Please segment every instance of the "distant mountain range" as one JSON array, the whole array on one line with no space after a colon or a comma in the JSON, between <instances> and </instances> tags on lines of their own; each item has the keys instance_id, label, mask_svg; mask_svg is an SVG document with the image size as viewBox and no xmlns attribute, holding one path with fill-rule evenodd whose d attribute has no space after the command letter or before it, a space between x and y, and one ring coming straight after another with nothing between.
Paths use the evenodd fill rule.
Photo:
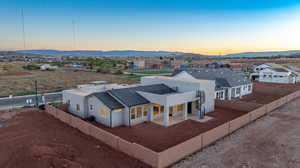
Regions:
<instances>
[{"instance_id":1,"label":"distant mountain range","mask_svg":"<svg viewBox=\"0 0 300 168\"><path fill-rule=\"evenodd\" d=\"M117 57L151 57L166 56L171 55L178 56L187 54L191 54L190 53L178 52L158 51L147 51L127 50L117 50L107 51L81 50L74 50L70 51L62 50L17 50L14 52L25 53L29 53L42 55L49 56L87 56L89 57L94 56L98 56Z\"/></svg>"},{"instance_id":2,"label":"distant mountain range","mask_svg":"<svg viewBox=\"0 0 300 168\"><path fill-rule=\"evenodd\" d=\"M92 50L74 50L70 51L64 50L42 50L36 49L38 50L18 50L12 51L10 52L20 53L24 53L37 55L50 56L81 56L94 57L98 56L117 57L148 57L171 56L191 57L212 58L247 58L262 57L285 56L290 56L300 54L300 50L281 51L263 52L247 52L230 54L222 56L211 56L192 53L179 52L161 51L149 51L127 50L118 50L104 51L98 50L100 51Z\"/></svg>"},{"instance_id":3,"label":"distant mountain range","mask_svg":"<svg viewBox=\"0 0 300 168\"><path fill-rule=\"evenodd\" d=\"M220 57L240 58L239 57L243 58L260 57L265 57L282 56L289 56L293 55L300 54L300 50L290 50L288 51L279 51L263 52L246 52L242 53L230 54L223 56Z\"/></svg>"}]
</instances>

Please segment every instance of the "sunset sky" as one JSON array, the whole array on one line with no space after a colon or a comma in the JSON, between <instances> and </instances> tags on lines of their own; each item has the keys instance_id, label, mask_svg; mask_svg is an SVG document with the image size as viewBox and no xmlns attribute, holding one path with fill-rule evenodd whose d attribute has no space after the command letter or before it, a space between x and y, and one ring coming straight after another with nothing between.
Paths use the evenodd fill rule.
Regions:
<instances>
[{"instance_id":1,"label":"sunset sky","mask_svg":"<svg viewBox=\"0 0 300 168\"><path fill-rule=\"evenodd\" d=\"M122 50L126 49L143 50L159 50L191 52L205 54L224 54L249 51L272 51L300 49L300 0L184 0L61 0L0 0L0 50L23 49L21 11L23 7L25 20L26 49L94 50ZM76 46L74 46L72 24L73 19L76 27Z\"/></svg>"}]
</instances>

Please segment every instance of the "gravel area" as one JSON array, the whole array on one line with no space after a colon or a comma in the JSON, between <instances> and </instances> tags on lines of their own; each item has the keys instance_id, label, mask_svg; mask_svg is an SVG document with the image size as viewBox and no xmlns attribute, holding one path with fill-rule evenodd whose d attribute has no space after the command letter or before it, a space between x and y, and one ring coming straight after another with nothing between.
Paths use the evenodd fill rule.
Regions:
<instances>
[{"instance_id":1,"label":"gravel area","mask_svg":"<svg viewBox=\"0 0 300 168\"><path fill-rule=\"evenodd\" d=\"M279 168L288 167L293 168L300 167L300 99L297 99L276 110L264 117L228 136L212 145L192 155L187 157L183 160L172 166L174 168L249 168Z\"/></svg>"}]
</instances>

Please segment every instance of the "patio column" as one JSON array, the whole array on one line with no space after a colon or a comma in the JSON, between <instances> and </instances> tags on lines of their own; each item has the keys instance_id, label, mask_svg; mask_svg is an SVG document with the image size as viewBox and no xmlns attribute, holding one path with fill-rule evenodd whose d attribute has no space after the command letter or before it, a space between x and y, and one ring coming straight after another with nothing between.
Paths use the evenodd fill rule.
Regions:
<instances>
[{"instance_id":1,"label":"patio column","mask_svg":"<svg viewBox=\"0 0 300 168\"><path fill-rule=\"evenodd\" d=\"M183 116L182 115L184 121L185 120L187 119L187 109L188 103L186 101L184 104L184 110L182 114Z\"/></svg>"},{"instance_id":2,"label":"patio column","mask_svg":"<svg viewBox=\"0 0 300 168\"><path fill-rule=\"evenodd\" d=\"M154 117L153 111L153 107L151 103L149 106L148 104L149 114L149 120L152 121L153 121Z\"/></svg>"},{"instance_id":3,"label":"patio column","mask_svg":"<svg viewBox=\"0 0 300 168\"><path fill-rule=\"evenodd\" d=\"M169 107L164 105L163 121L164 126L167 126L165 127L169 126Z\"/></svg>"},{"instance_id":4,"label":"patio column","mask_svg":"<svg viewBox=\"0 0 300 168\"><path fill-rule=\"evenodd\" d=\"M231 100L231 96L232 90L231 88L228 88L228 100Z\"/></svg>"}]
</instances>

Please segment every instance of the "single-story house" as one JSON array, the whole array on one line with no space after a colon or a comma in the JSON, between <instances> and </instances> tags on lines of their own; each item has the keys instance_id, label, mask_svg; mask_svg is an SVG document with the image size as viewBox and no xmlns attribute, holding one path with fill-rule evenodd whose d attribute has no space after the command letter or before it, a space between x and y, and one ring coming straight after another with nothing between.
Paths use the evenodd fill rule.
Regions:
<instances>
[{"instance_id":1,"label":"single-story house","mask_svg":"<svg viewBox=\"0 0 300 168\"><path fill-rule=\"evenodd\" d=\"M214 89L215 85L214 81L202 80L185 80L178 78L155 76L148 77L142 77L140 85L123 87L123 88L112 87L111 89L106 89L102 91L96 91L92 93L88 93L84 94L84 100L80 100L81 104L79 104L77 96L70 91L63 92L63 102L70 104L69 111L74 114L83 118L94 117L96 121L110 127L123 126L121 125L132 126L147 121L151 121L161 125L168 126L179 122L188 119L189 117L202 116L206 113L210 112L214 110Z\"/></svg>"},{"instance_id":2,"label":"single-story house","mask_svg":"<svg viewBox=\"0 0 300 168\"><path fill-rule=\"evenodd\" d=\"M40 69L43 70L54 70L58 68L58 66L53 66L49 64L42 64L44 65L40 66Z\"/></svg>"},{"instance_id":3,"label":"single-story house","mask_svg":"<svg viewBox=\"0 0 300 168\"><path fill-rule=\"evenodd\" d=\"M253 67L251 75L251 77L253 80L257 80L260 82L279 83L287 83L285 84L291 83L295 83L300 82L300 73L288 67L283 66L278 64L272 63L266 63L264 64L258 65Z\"/></svg>"},{"instance_id":4,"label":"single-story house","mask_svg":"<svg viewBox=\"0 0 300 168\"><path fill-rule=\"evenodd\" d=\"M208 68L192 68L188 69L179 69L175 71L172 75L173 77L180 78L194 79L205 80L211 80L215 81L216 85L215 86L215 97L216 99L225 100L229 100L242 97L242 96L253 93L252 92L252 82L249 78L244 72L238 71L234 71L230 69L226 68L220 68L216 69Z\"/></svg>"}]
</instances>

